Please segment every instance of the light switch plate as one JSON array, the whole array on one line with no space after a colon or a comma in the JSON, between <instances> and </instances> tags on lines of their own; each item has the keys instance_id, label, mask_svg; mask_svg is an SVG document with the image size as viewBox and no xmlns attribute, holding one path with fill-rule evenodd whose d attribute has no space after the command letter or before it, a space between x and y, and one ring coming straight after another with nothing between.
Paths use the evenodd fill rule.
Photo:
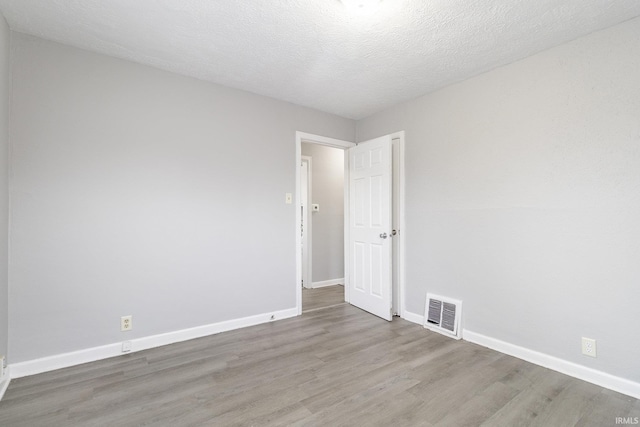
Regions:
<instances>
[{"instance_id":1,"label":"light switch plate","mask_svg":"<svg viewBox=\"0 0 640 427\"><path fill-rule=\"evenodd\" d=\"M285 203L288 204L292 204L292 193L286 193L285 196Z\"/></svg>"}]
</instances>

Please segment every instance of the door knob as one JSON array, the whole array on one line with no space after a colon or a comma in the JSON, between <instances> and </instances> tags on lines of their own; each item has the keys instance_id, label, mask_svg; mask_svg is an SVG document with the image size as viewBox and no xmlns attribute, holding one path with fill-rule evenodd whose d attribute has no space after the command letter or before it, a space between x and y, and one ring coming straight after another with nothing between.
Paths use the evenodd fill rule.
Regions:
<instances>
[{"instance_id":1,"label":"door knob","mask_svg":"<svg viewBox=\"0 0 640 427\"><path fill-rule=\"evenodd\" d=\"M380 238L385 239L387 238L387 234L386 232L381 234L380 233Z\"/></svg>"}]
</instances>

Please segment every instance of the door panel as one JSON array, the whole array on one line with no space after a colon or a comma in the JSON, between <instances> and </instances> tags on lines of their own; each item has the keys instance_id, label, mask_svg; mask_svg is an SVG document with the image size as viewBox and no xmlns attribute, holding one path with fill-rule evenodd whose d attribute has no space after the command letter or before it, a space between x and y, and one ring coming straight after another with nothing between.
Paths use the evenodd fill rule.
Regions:
<instances>
[{"instance_id":1,"label":"door panel","mask_svg":"<svg viewBox=\"0 0 640 427\"><path fill-rule=\"evenodd\" d=\"M392 180L392 146L390 137L387 136L361 143L357 146L349 149L350 215L350 275L350 303L387 320L391 320L392 290L391 262L392 250L391 238Z\"/></svg>"}]
</instances>

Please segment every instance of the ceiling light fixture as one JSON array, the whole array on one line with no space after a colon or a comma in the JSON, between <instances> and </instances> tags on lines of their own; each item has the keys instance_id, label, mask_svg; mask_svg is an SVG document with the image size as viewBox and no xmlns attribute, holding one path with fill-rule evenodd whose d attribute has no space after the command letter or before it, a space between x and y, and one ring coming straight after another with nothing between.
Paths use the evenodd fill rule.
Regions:
<instances>
[{"instance_id":1,"label":"ceiling light fixture","mask_svg":"<svg viewBox=\"0 0 640 427\"><path fill-rule=\"evenodd\" d=\"M340 0L350 12L355 13L363 13L369 14L374 12L379 6L382 0Z\"/></svg>"}]
</instances>

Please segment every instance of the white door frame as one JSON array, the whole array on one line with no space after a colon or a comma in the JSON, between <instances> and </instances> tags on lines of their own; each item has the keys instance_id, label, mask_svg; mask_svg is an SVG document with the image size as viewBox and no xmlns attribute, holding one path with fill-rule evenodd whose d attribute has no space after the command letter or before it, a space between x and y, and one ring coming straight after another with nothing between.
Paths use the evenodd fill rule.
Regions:
<instances>
[{"instance_id":1,"label":"white door frame","mask_svg":"<svg viewBox=\"0 0 640 427\"><path fill-rule=\"evenodd\" d=\"M402 232L404 229L404 131L391 134L391 139L393 155L392 162L393 162L392 201L393 214L391 219L392 227L397 233L393 238L393 251L392 260L393 276L392 280L393 295L392 308L394 316L399 316L404 319L405 306L404 293L404 238Z\"/></svg>"},{"instance_id":2,"label":"white door frame","mask_svg":"<svg viewBox=\"0 0 640 427\"><path fill-rule=\"evenodd\" d=\"M405 131L400 131L391 134L393 157L393 178L392 189L393 193L392 197L396 202L393 211L392 226L396 226L397 235L393 237L394 241L394 252L392 256L394 260L393 273L393 293L394 299L392 306L394 310L394 314L404 318L406 312L405 289L405 238L406 234L405 215ZM397 144L394 142L398 140Z\"/></svg>"},{"instance_id":3,"label":"white door frame","mask_svg":"<svg viewBox=\"0 0 640 427\"><path fill-rule=\"evenodd\" d=\"M304 168L302 164L306 163L307 173L307 178L306 183L300 183L302 184L306 184L307 190L307 203L306 210L302 211L305 217L302 226L305 239L304 240L304 256L302 260L302 265L306 267L306 271L301 272L301 279L303 282L305 288L311 288L312 286L312 236L312 224L310 210L309 211L312 199L312 158L308 156L301 156L301 169ZM301 197L301 205L302 203L302 195Z\"/></svg>"},{"instance_id":4,"label":"white door frame","mask_svg":"<svg viewBox=\"0 0 640 427\"><path fill-rule=\"evenodd\" d=\"M302 266L300 225L301 219L301 183L299 170L302 158L302 142L318 144L346 150L357 144L351 142L302 132L296 130L295 165L296 176L295 191L296 221L295 231L296 275L295 279L296 293L296 307L298 315L302 315L302 289L300 285L302 280ZM398 307L398 315L403 318L406 311L406 305L404 295L405 276L404 271L405 237L405 185L404 154L405 132L401 131L390 134L392 140L399 139L399 145L398 149L399 157L397 164L399 168L398 198L399 204L397 211L399 211L398 226L398 234L394 237L399 239L398 246L399 252L397 257L398 281L397 285L399 302ZM344 198L344 215L345 223L344 227L345 283L345 301L349 303L349 211L349 156L345 155Z\"/></svg>"}]
</instances>

